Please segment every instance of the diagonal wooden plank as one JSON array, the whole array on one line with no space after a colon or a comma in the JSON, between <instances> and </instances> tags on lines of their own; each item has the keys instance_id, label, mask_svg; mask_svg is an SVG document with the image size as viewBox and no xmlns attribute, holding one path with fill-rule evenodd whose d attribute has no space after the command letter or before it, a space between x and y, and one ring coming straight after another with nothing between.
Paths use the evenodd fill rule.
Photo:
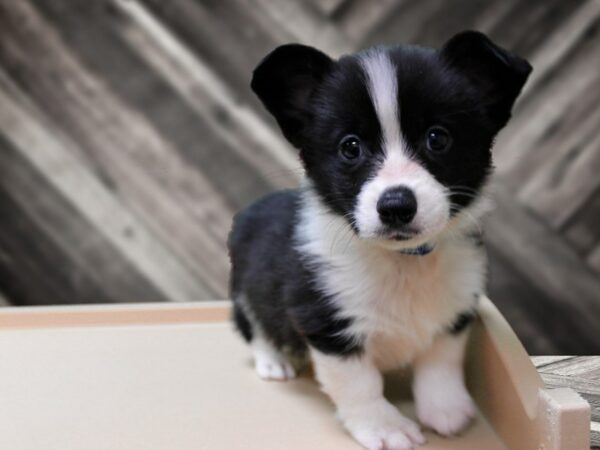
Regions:
<instances>
[{"instance_id":1,"label":"diagonal wooden plank","mask_svg":"<svg viewBox=\"0 0 600 450\"><path fill-rule=\"evenodd\" d=\"M115 301L97 281L91 278L89 272L77 270L77 264L53 241L47 237L40 224L25 215L20 204L0 187L0 214L5 218L0 229L0 289L16 305L26 304L31 305L38 305L56 302L65 304L74 303L103 303Z\"/></svg>"},{"instance_id":2,"label":"diagonal wooden plank","mask_svg":"<svg viewBox=\"0 0 600 450\"><path fill-rule=\"evenodd\" d=\"M327 16L333 15L342 8L349 3L352 3L352 0L310 0L317 9L323 14Z\"/></svg>"},{"instance_id":3,"label":"diagonal wooden plank","mask_svg":"<svg viewBox=\"0 0 600 450\"><path fill-rule=\"evenodd\" d=\"M539 372L546 366L550 365L558 361L570 360L576 357L574 356L563 355L565 356L531 356L532 361Z\"/></svg>"},{"instance_id":4,"label":"diagonal wooden plank","mask_svg":"<svg viewBox=\"0 0 600 450\"><path fill-rule=\"evenodd\" d=\"M578 377L597 384L600 390L600 377L593 375L600 370L600 356L576 356L570 358L560 359L550 362L542 366L538 366L538 371L544 373L549 373L566 377Z\"/></svg>"},{"instance_id":5,"label":"diagonal wooden plank","mask_svg":"<svg viewBox=\"0 0 600 450\"><path fill-rule=\"evenodd\" d=\"M406 2L402 0L385 0L374 2L370 0L355 0L350 2L338 13L334 19L334 23L339 27L343 34L349 37L352 41L357 42L363 41L366 35L391 13L394 9L398 8L401 4Z\"/></svg>"},{"instance_id":6,"label":"diagonal wooden plank","mask_svg":"<svg viewBox=\"0 0 600 450\"><path fill-rule=\"evenodd\" d=\"M219 9L215 12L204 2L198 2L187 0L174 0L167 2L159 0L144 0L143 4L153 13L164 26L168 28L200 58L217 73L220 78L233 89L239 100L250 104L260 111L260 103L248 88L251 71L262 58L277 45L295 39L279 22L271 20L271 28L277 29L275 36L264 31L267 27L263 26L263 22L252 28L257 46L246 46L246 39L243 34L227 28L227 18L220 15ZM244 7L259 12L254 4L245 1ZM263 21L270 19L269 15L263 13Z\"/></svg>"},{"instance_id":7,"label":"diagonal wooden plank","mask_svg":"<svg viewBox=\"0 0 600 450\"><path fill-rule=\"evenodd\" d=\"M573 52L563 54L560 64L556 63L552 66L555 70L538 75L541 79L536 86L523 101L518 103L509 128L498 137L495 154L499 175L503 176L507 185L518 185L524 174L532 167L536 167L536 151L539 158L539 143L544 142L544 137L551 134L561 121L569 120L569 116L563 113L577 108L578 104L590 94L595 95L599 78L595 62L600 42L600 37L594 33L584 33L573 47ZM588 29L593 29L600 21L597 17L594 22L588 25Z\"/></svg>"},{"instance_id":8,"label":"diagonal wooden plank","mask_svg":"<svg viewBox=\"0 0 600 450\"><path fill-rule=\"evenodd\" d=\"M94 167L113 186L128 205L150 228L155 236L172 250L179 261L194 277L210 290L215 296L224 297L228 264L224 245L230 221L230 210L222 203L220 195L204 180L199 172L179 158L177 153L141 115L122 102L71 55L61 40L26 3L22 2L4 13L6 34L0 41L4 51L0 53L7 67L19 67L19 81L51 115L53 123L71 136L80 145L69 148ZM188 299L207 298L200 292Z\"/></svg>"},{"instance_id":9,"label":"diagonal wooden plank","mask_svg":"<svg viewBox=\"0 0 600 450\"><path fill-rule=\"evenodd\" d=\"M581 121L585 126L579 127L575 126L571 138L558 151L550 152L550 157L546 157L543 166L535 172L521 189L518 195L519 200L526 204L543 217L545 221L557 229L564 226L569 219L581 206L587 202L600 185L600 180L597 176L600 171L600 135L597 131L600 124L600 110L597 109Z\"/></svg>"},{"instance_id":10,"label":"diagonal wooden plank","mask_svg":"<svg viewBox=\"0 0 600 450\"><path fill-rule=\"evenodd\" d=\"M497 22L495 27L489 30L490 34L505 46L522 55L530 57L542 46L547 43L549 36L567 20L576 11L581 7L585 0L531 0L526 2L520 1L514 3L514 7L501 20Z\"/></svg>"},{"instance_id":11,"label":"diagonal wooden plank","mask_svg":"<svg viewBox=\"0 0 600 450\"><path fill-rule=\"evenodd\" d=\"M487 288L494 303L506 318L530 354L543 355L561 354L568 351L572 344L573 340L579 338L567 332L555 332L556 328L562 331L565 327L561 314L556 314L553 300L544 292L531 285L526 277L513 267L512 261L504 255L499 253L493 246L487 245L486 251L489 259L488 270L489 274ZM546 321L537 320L541 313L545 313ZM535 302L528 301L536 298Z\"/></svg>"},{"instance_id":12,"label":"diagonal wooden plank","mask_svg":"<svg viewBox=\"0 0 600 450\"><path fill-rule=\"evenodd\" d=\"M505 190L497 189L495 195L497 206L494 215L486 223L486 241L498 252L514 263L514 267L531 283L547 295L549 299L553 299L553 305L538 305L547 311L551 308L560 314L557 319L565 325L561 331L567 330L580 336L580 346L575 339L572 344L577 347L565 351L569 353L588 354L595 353L600 346L600 335L596 332L600 327L600 280L588 269L583 264L574 251L558 238L554 232L542 224L519 206Z\"/></svg>"},{"instance_id":13,"label":"diagonal wooden plank","mask_svg":"<svg viewBox=\"0 0 600 450\"><path fill-rule=\"evenodd\" d=\"M535 51L530 60L535 70L531 74L527 83L523 90L522 97L526 97L535 90L544 79L559 66L562 60L566 58L569 53L573 52L574 48L585 38L585 34L594 26L600 16L600 0L587 0L578 7L573 13L560 23L557 27L553 28L551 33L545 37L543 45Z\"/></svg>"},{"instance_id":14,"label":"diagonal wooden plank","mask_svg":"<svg viewBox=\"0 0 600 450\"><path fill-rule=\"evenodd\" d=\"M257 161L264 152L253 148L246 150L242 142L232 148L231 132L223 132L230 124L230 112L215 104L206 103L203 116L199 116L185 99L149 65L143 57L122 38L121 30L131 25L131 21L110 1L88 6L84 4L73 5L69 0L57 0L50 3L42 2L37 4L74 54L99 82L107 84L112 94L140 115L181 155L181 159L192 166L212 185L216 196L221 197L233 210L243 206L271 189L270 181L263 177L257 169L260 165ZM267 158L261 158L266 173L281 172L280 167ZM237 183L231 183L229 179L236 179ZM110 67L106 65L106 61L111 61Z\"/></svg>"},{"instance_id":15,"label":"diagonal wooden plank","mask_svg":"<svg viewBox=\"0 0 600 450\"><path fill-rule=\"evenodd\" d=\"M36 113L16 98L17 92L7 84L6 76L0 76L0 102L3 106L0 110L0 127L14 146L22 151L25 158L39 171L44 173L49 183L69 201L88 220L96 225L96 229L100 233L127 257L148 279L152 281L165 297L175 301L206 298L209 294L181 264L137 218L123 207L115 198L77 158L68 150L73 144L57 137L56 130L50 131L47 125L36 119ZM7 87L12 92L10 97L6 91ZM128 234L134 235L135 239L128 238ZM133 300L121 298L122 301Z\"/></svg>"},{"instance_id":16,"label":"diagonal wooden plank","mask_svg":"<svg viewBox=\"0 0 600 450\"><path fill-rule=\"evenodd\" d=\"M273 183L274 187L279 189L293 187L299 181L301 168L296 152L289 144L246 105L236 103L234 95L202 61L198 59L145 8L138 2L126 0L115 0L115 6L131 21L123 27L122 32L127 42L159 73L174 87L181 96L198 114L200 118L210 125L229 146L236 151L239 158L247 160L252 168ZM216 115L215 110L227 115L229 120L225 121Z\"/></svg>"},{"instance_id":17,"label":"diagonal wooden plank","mask_svg":"<svg viewBox=\"0 0 600 450\"><path fill-rule=\"evenodd\" d=\"M309 7L303 2L292 2L285 0L249 0L249 3L276 22L282 24L293 38L298 42L316 47L333 57L338 57L343 54L354 51L355 45L349 37L342 34L339 29L327 20L320 17L318 13Z\"/></svg>"},{"instance_id":18,"label":"diagonal wooden plank","mask_svg":"<svg viewBox=\"0 0 600 450\"><path fill-rule=\"evenodd\" d=\"M30 149L17 149L0 134L0 187L4 192L8 203L14 206L15 211L4 216L3 227L9 221L17 223L25 229L27 220L34 223L30 228L38 230L34 236L19 231L12 237L16 240L30 240L30 246L45 246L53 252L51 257L72 282L73 290L68 297L65 289L62 299L70 303L98 301L102 299L110 301L164 301L168 299L158 291L151 280L143 276L105 237L94 225L86 220L48 181L30 162L24 154ZM23 298L12 297L16 303L37 304L58 300L50 297L45 289L31 290L35 297ZM24 283L32 279L32 273L15 266L14 271L10 276L22 278ZM35 277L37 285L42 277L53 277L53 272L42 267ZM101 298L90 295L94 291L100 292ZM4 115L0 119L0 127L5 124ZM20 258L20 255L11 254L11 258ZM12 104L8 103L3 107L10 108Z\"/></svg>"},{"instance_id":19,"label":"diagonal wooden plank","mask_svg":"<svg viewBox=\"0 0 600 450\"><path fill-rule=\"evenodd\" d=\"M598 242L590 253L587 259L587 260L590 265L596 272L600 272L600 242ZM596 216L596 226L598 226L598 221Z\"/></svg>"},{"instance_id":20,"label":"diagonal wooden plank","mask_svg":"<svg viewBox=\"0 0 600 450\"><path fill-rule=\"evenodd\" d=\"M600 227L598 223L600 216L600 189L591 195L589 202L581 206L578 212L571 217L563 230L563 234L571 246L585 259L592 254L596 245L600 242ZM600 276L600 267L597 267L599 274Z\"/></svg>"}]
</instances>

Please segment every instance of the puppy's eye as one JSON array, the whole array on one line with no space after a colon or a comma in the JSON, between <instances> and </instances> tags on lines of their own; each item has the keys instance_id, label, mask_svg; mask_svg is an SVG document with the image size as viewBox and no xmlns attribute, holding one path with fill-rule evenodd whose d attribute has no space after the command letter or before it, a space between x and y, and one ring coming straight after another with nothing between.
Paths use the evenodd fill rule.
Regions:
<instances>
[{"instance_id":1,"label":"puppy's eye","mask_svg":"<svg viewBox=\"0 0 600 450\"><path fill-rule=\"evenodd\" d=\"M361 156L362 152L361 145L360 141L358 137L353 135L349 135L342 139L339 145L339 151L341 156L345 159L349 161L356 161Z\"/></svg>"},{"instance_id":2,"label":"puppy's eye","mask_svg":"<svg viewBox=\"0 0 600 450\"><path fill-rule=\"evenodd\" d=\"M435 126L428 129L426 137L426 142L428 150L434 153L444 153L448 151L452 143L452 138L449 133L445 128L439 126Z\"/></svg>"}]
</instances>

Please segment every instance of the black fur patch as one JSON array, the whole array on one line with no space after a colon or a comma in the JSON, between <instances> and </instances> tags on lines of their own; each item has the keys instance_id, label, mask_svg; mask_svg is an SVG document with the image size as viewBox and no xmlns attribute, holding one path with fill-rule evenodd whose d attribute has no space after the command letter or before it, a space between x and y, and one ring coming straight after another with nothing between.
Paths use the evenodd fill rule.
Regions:
<instances>
[{"instance_id":1,"label":"black fur patch","mask_svg":"<svg viewBox=\"0 0 600 450\"><path fill-rule=\"evenodd\" d=\"M453 323L450 326L448 330L451 334L456 335L460 334L463 331L476 319L477 315L476 311L472 310L466 312L460 313Z\"/></svg>"},{"instance_id":2,"label":"black fur patch","mask_svg":"<svg viewBox=\"0 0 600 450\"><path fill-rule=\"evenodd\" d=\"M410 45L376 49L386 53L397 70L398 106L402 136L415 159L448 189L453 214L471 203L484 183L491 168L491 149L495 136L508 120L512 106L531 70L528 63L495 45L481 33L467 32L453 37L440 51ZM358 194L365 182L376 174L384 158L381 127L367 85L362 63L363 54L345 56L336 61L316 49L294 44L279 47L264 59L255 70L251 86L267 108L275 117L288 140L299 149L307 175L322 201L335 213L343 217L356 229L353 216ZM252 326L257 325L277 347L303 353L309 344L323 352L346 356L362 352L362 337L347 335L352 319L340 318L333 303L314 286L320 268L308 265L294 245L295 228L298 221L299 191L285 191L263 198L236 216L228 244L232 266L231 277L231 298L242 298L252 314L252 323L239 311L234 310L234 321L246 339L252 339ZM451 134L452 146L441 154L433 154L427 147L427 131L434 126L444 127ZM356 136L360 144L360 158L343 158L339 143L348 135ZM464 313L448 328L451 333L461 333L474 318L474 313Z\"/></svg>"},{"instance_id":3,"label":"black fur patch","mask_svg":"<svg viewBox=\"0 0 600 450\"><path fill-rule=\"evenodd\" d=\"M234 305L232 314L232 318L237 329L246 341L249 342L252 340L253 334L252 328L250 323L240 307L238 305Z\"/></svg>"},{"instance_id":4,"label":"black fur patch","mask_svg":"<svg viewBox=\"0 0 600 450\"><path fill-rule=\"evenodd\" d=\"M342 356L348 356L362 353L362 339L356 337L348 336L344 331L352 324L352 320L347 318L338 318L336 310L324 296L321 300L293 308L290 312L294 322L303 335L313 347L325 354L336 354Z\"/></svg>"},{"instance_id":5,"label":"black fur patch","mask_svg":"<svg viewBox=\"0 0 600 450\"><path fill-rule=\"evenodd\" d=\"M348 319L339 319L335 309L322 293L315 288L316 269L308 266L294 246L294 227L297 222L297 214L299 206L299 191L284 191L265 197L237 216L229 240L230 255L232 264L231 281L231 295L233 299L243 296L245 303L251 310L260 327L276 347L289 349L294 353L305 353L307 342L324 353L348 355L362 351L360 340L345 336L344 332L352 322Z\"/></svg>"}]
</instances>

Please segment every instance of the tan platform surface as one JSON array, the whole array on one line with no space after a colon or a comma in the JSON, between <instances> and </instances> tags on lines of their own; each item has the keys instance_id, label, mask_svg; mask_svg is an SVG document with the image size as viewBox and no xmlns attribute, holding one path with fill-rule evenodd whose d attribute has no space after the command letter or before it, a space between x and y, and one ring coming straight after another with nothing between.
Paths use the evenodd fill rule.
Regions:
<instances>
[{"instance_id":1,"label":"tan platform surface","mask_svg":"<svg viewBox=\"0 0 600 450\"><path fill-rule=\"evenodd\" d=\"M249 350L225 323L197 323L188 315L188 323L141 324L108 326L104 324L79 326L71 324L46 328L38 320L36 328L23 328L5 329L0 332L0 448L15 450L76 450L234 449L359 449L334 418L333 407L308 375L287 383L261 381L251 367ZM421 449L491 450L505 449L482 418L462 436L448 441L428 433L429 443Z\"/></svg>"}]
</instances>

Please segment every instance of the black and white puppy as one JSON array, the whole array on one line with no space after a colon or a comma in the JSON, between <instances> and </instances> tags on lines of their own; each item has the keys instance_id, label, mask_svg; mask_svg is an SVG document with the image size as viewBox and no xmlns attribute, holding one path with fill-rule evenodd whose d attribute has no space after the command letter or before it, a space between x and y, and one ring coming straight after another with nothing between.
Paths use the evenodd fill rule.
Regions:
<instances>
[{"instance_id":1,"label":"black and white puppy","mask_svg":"<svg viewBox=\"0 0 600 450\"><path fill-rule=\"evenodd\" d=\"M454 36L439 50L404 45L370 49L334 60L314 48L296 44L280 46L267 56L254 71L251 87L275 118L286 138L299 150L307 177L301 189L279 192L262 199L237 215L229 242L232 266L231 287L236 326L253 349L257 373L265 379L287 379L296 376L291 360L294 355L309 354L322 389L330 396L345 427L366 449L410 449L425 441L418 425L405 417L383 397L382 372L411 364L414 370L413 389L418 419L424 425L446 436L460 431L474 415L474 405L465 387L462 366L469 321L476 312L478 295L484 291L486 268L485 254L478 240L479 220L486 208L484 188L491 170L491 150L495 135L508 123L513 105L531 70L530 64L496 45L481 33L469 31Z\"/></svg>"}]
</instances>

